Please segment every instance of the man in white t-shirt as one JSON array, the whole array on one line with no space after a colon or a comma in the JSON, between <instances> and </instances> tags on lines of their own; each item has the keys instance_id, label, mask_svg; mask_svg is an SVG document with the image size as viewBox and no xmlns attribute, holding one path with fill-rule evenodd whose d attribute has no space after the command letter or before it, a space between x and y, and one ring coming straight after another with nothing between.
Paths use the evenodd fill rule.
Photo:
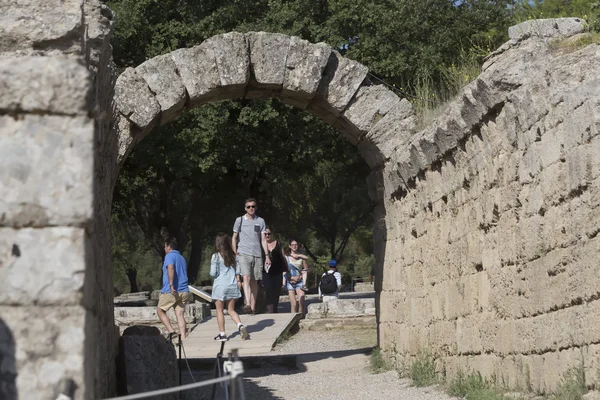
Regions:
<instances>
[{"instance_id":1,"label":"man in white t-shirt","mask_svg":"<svg viewBox=\"0 0 600 400\"><path fill-rule=\"evenodd\" d=\"M342 278L341 274L337 270L337 264L336 260L329 260L329 270L322 275L320 284L319 285L319 300L322 300L325 295L325 297L329 296L338 298L342 283Z\"/></svg>"},{"instance_id":2,"label":"man in white t-shirt","mask_svg":"<svg viewBox=\"0 0 600 400\"><path fill-rule=\"evenodd\" d=\"M245 302L244 312L251 314L256 313L256 300L258 293L258 281L262 280L263 260L262 255L265 254L264 266L268 270L271 263L268 254L266 235L266 224L264 220L256 214L257 203L255 199L250 198L245 201L245 206L246 214L237 218L233 226L232 245L233 250L238 256L238 261L243 278L243 287Z\"/></svg>"}]
</instances>

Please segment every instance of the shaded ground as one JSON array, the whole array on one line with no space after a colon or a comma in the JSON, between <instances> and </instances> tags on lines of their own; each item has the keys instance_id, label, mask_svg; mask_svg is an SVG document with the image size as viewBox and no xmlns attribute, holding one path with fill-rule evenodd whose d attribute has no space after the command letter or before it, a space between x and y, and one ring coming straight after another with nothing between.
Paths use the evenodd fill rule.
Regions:
<instances>
[{"instance_id":1,"label":"shaded ground","mask_svg":"<svg viewBox=\"0 0 600 400\"><path fill-rule=\"evenodd\" d=\"M445 400L451 398L432 388L414 388L409 386L408 381L399 379L396 372L392 371L379 374L371 374L369 366L369 355L376 342L376 329L347 329L343 331L301 331L279 344L269 356L273 361L265 360L263 368L247 370L244 380L244 390L247 400L278 399L292 400L307 399L322 399L326 400L345 399L367 399L371 400L386 399ZM277 366L275 360L281 356L296 355L296 368ZM204 390L195 392L194 397L189 394L185 399L211 399L211 390ZM209 376L196 373L196 379L207 379ZM216 399L223 399L222 390L218 389Z\"/></svg>"}]
</instances>

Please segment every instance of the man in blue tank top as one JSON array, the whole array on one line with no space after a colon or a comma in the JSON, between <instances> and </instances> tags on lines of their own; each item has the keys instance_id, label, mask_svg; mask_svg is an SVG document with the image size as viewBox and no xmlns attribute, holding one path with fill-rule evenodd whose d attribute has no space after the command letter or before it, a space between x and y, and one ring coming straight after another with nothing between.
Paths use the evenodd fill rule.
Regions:
<instances>
[{"instance_id":1,"label":"man in blue tank top","mask_svg":"<svg viewBox=\"0 0 600 400\"><path fill-rule=\"evenodd\" d=\"M167 339L172 340L176 333L170 322L167 312L170 308L174 307L176 317L181 339L185 339L187 334L185 321L184 317L185 305L188 301L190 295L188 286L187 269L187 265L185 260L177 249L177 243L176 239L171 237L166 239L164 248L166 254L162 268L163 276L163 284L160 293L157 311L157 315L168 331Z\"/></svg>"}]
</instances>

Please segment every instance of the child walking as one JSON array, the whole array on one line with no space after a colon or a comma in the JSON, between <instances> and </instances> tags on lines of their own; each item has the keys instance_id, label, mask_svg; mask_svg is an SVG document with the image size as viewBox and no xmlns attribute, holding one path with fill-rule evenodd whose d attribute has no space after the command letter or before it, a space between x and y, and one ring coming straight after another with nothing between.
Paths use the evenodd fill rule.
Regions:
<instances>
[{"instance_id":1,"label":"child walking","mask_svg":"<svg viewBox=\"0 0 600 400\"><path fill-rule=\"evenodd\" d=\"M218 327L220 332L214 339L217 341L227 341L228 339L225 333L224 308L227 308L228 314L236 324L243 340L247 340L248 334L246 327L242 324L239 316L235 310L235 300L241 297L240 289L241 285L239 268L236 269L236 258L231 245L231 239L226 233L220 233L216 235L215 243L216 253L212 254L211 261L210 275L215 278L213 283L212 298L215 302L216 306Z\"/></svg>"}]
</instances>

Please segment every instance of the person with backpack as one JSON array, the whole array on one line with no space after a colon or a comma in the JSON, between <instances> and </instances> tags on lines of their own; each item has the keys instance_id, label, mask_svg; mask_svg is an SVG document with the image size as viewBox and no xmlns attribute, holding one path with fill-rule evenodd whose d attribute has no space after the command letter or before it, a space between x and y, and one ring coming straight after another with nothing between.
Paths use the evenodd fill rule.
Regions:
<instances>
[{"instance_id":1,"label":"person with backpack","mask_svg":"<svg viewBox=\"0 0 600 400\"><path fill-rule=\"evenodd\" d=\"M329 270L322 275L321 280L319 286L319 300L323 300L323 296L329 296L338 297L341 288L342 282L342 278L341 274L337 270L337 260L329 260Z\"/></svg>"},{"instance_id":2,"label":"person with backpack","mask_svg":"<svg viewBox=\"0 0 600 400\"><path fill-rule=\"evenodd\" d=\"M258 281L262 281L263 267L263 254L265 255L264 268L267 272L270 269L271 263L267 246L266 233L266 224L263 218L256 215L257 203L255 199L250 198L245 201L245 206L246 214L236 219L233 228L233 232L231 245L234 252L238 256L238 260L243 278L243 287L245 303L244 312L248 314L252 314L256 313L256 301L258 294Z\"/></svg>"},{"instance_id":3,"label":"person with backpack","mask_svg":"<svg viewBox=\"0 0 600 400\"><path fill-rule=\"evenodd\" d=\"M236 257L231 245L231 239L224 233L220 233L216 235L215 246L216 252L211 256L210 276L214 277L214 281L211 296L216 306L219 333L214 339L217 341L227 341L228 339L225 330L224 309L227 308L228 314L236 324L243 340L248 337L248 333L239 316L235 310L235 301L241 297L240 287L241 288L240 272L238 267L236 267Z\"/></svg>"}]
</instances>

